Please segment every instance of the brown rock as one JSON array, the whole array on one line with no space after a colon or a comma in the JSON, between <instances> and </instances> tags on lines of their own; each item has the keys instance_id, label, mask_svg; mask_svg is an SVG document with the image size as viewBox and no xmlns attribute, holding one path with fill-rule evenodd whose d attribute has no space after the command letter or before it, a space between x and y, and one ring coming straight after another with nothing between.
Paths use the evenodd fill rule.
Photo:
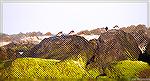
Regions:
<instances>
[{"instance_id":1,"label":"brown rock","mask_svg":"<svg viewBox=\"0 0 150 81\"><path fill-rule=\"evenodd\" d=\"M32 44L22 44L14 43L10 43L4 46L0 47L0 60L5 60L14 59L20 57L26 57L26 54L28 50L34 46L36 45ZM18 52L23 52L23 55L22 55Z\"/></svg>"},{"instance_id":2,"label":"brown rock","mask_svg":"<svg viewBox=\"0 0 150 81\"><path fill-rule=\"evenodd\" d=\"M138 24L140 25L134 26L136 25L132 25L126 28L123 28L119 29L122 30L126 32L126 33L130 33L134 38L136 42L137 43L139 48L140 48L143 53L145 49L145 47L147 44L147 39L148 39L150 34L149 33L147 27L144 25ZM148 34L149 34L149 35L148 36Z\"/></svg>"},{"instance_id":3,"label":"brown rock","mask_svg":"<svg viewBox=\"0 0 150 81\"><path fill-rule=\"evenodd\" d=\"M46 34L44 35L48 36L52 35L51 32L44 33Z\"/></svg>"},{"instance_id":4,"label":"brown rock","mask_svg":"<svg viewBox=\"0 0 150 81\"><path fill-rule=\"evenodd\" d=\"M137 43L136 43L134 38L130 34L123 32L125 31L119 30L111 30L105 33L102 33L100 37L98 38L99 42L98 41L98 46L94 60L93 64L96 66L103 67L103 68L107 66L110 63L116 61L127 60L125 59L133 60L137 60L139 56L140 53L141 55L141 52L139 48L138 47Z\"/></svg>"},{"instance_id":5,"label":"brown rock","mask_svg":"<svg viewBox=\"0 0 150 81\"><path fill-rule=\"evenodd\" d=\"M58 36L54 37L46 38L43 40L37 45L35 47L31 49L30 54L29 56L32 57L42 58L51 59L63 60L68 59L75 59L77 58L78 60L78 56L82 56L81 57L85 58L85 62L93 56L93 53L94 51L92 47L86 39L82 37L74 35L67 35L63 36Z\"/></svg>"}]
</instances>

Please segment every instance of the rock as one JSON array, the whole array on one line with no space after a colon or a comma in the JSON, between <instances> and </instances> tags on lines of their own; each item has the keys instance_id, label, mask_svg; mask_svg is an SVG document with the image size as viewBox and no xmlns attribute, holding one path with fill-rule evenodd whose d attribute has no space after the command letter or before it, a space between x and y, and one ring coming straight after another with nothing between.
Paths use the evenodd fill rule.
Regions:
<instances>
[{"instance_id":1,"label":"rock","mask_svg":"<svg viewBox=\"0 0 150 81\"><path fill-rule=\"evenodd\" d=\"M99 28L91 30L90 29L91 34L98 35L102 35L100 34L106 32L106 29L104 28Z\"/></svg>"},{"instance_id":2,"label":"rock","mask_svg":"<svg viewBox=\"0 0 150 81\"><path fill-rule=\"evenodd\" d=\"M147 41L149 42L146 47L146 51L145 49L144 53L140 54L138 59L139 61L143 61L149 63L150 65L150 39Z\"/></svg>"},{"instance_id":3,"label":"rock","mask_svg":"<svg viewBox=\"0 0 150 81\"><path fill-rule=\"evenodd\" d=\"M147 31L147 36L150 40L150 26Z\"/></svg>"},{"instance_id":4,"label":"rock","mask_svg":"<svg viewBox=\"0 0 150 81\"><path fill-rule=\"evenodd\" d=\"M0 42L7 42L11 41L11 39L9 35L2 33L0 33Z\"/></svg>"},{"instance_id":5,"label":"rock","mask_svg":"<svg viewBox=\"0 0 150 81\"><path fill-rule=\"evenodd\" d=\"M0 60L6 60L7 58L7 56L6 49L2 47L0 47Z\"/></svg>"},{"instance_id":6,"label":"rock","mask_svg":"<svg viewBox=\"0 0 150 81\"><path fill-rule=\"evenodd\" d=\"M81 34L88 35L100 35L101 33L105 33L106 31L106 29L104 28L99 28L91 30L86 30L78 32L77 35L83 35Z\"/></svg>"},{"instance_id":7,"label":"rock","mask_svg":"<svg viewBox=\"0 0 150 81\"><path fill-rule=\"evenodd\" d=\"M53 34L50 32L48 32L43 35L49 36Z\"/></svg>"},{"instance_id":8,"label":"rock","mask_svg":"<svg viewBox=\"0 0 150 81\"><path fill-rule=\"evenodd\" d=\"M86 66L82 65L82 61L78 62L80 61L68 60L66 60L62 62L62 60L60 63L60 60L47 59L35 58L17 58L17 59L13 61L11 66L10 67L10 68L4 70L4 74L3 72L2 77L4 80L8 78L11 79L18 78L16 79L22 78L26 79L27 78L31 78L50 79L54 78L61 79L69 78L74 80L75 79L89 78L93 78L96 77L97 73L93 70L89 70L88 73L85 69L85 67Z\"/></svg>"},{"instance_id":9,"label":"rock","mask_svg":"<svg viewBox=\"0 0 150 81\"><path fill-rule=\"evenodd\" d=\"M127 60L127 59L132 60L137 60L139 56L140 53L141 55L141 52L139 48L138 47L137 43L136 43L134 38L129 34L124 32L125 31L119 30L109 30L108 32L104 33L102 33L100 37L98 39L97 43L98 47L94 46L96 47L96 52L93 60L95 61L88 66L95 67L101 67L99 68L103 69L109 65L109 63L116 61Z\"/></svg>"},{"instance_id":10,"label":"rock","mask_svg":"<svg viewBox=\"0 0 150 81\"><path fill-rule=\"evenodd\" d=\"M13 43L13 42L9 44L4 46L0 47L0 60L6 60L15 59L21 57L26 57L27 51L30 51L28 50L34 46L36 45L32 44L23 44ZM20 52L24 52L22 54L18 53Z\"/></svg>"},{"instance_id":11,"label":"rock","mask_svg":"<svg viewBox=\"0 0 150 81\"><path fill-rule=\"evenodd\" d=\"M89 40L90 43L95 51L98 49L98 39L93 39Z\"/></svg>"},{"instance_id":12,"label":"rock","mask_svg":"<svg viewBox=\"0 0 150 81\"><path fill-rule=\"evenodd\" d=\"M91 32L87 30L84 30L79 32L78 31L77 35L83 35L81 34L87 35L91 35Z\"/></svg>"},{"instance_id":13,"label":"rock","mask_svg":"<svg viewBox=\"0 0 150 81\"><path fill-rule=\"evenodd\" d=\"M138 76L139 74L139 78L150 78L150 67L149 69L145 69L137 73Z\"/></svg>"},{"instance_id":14,"label":"rock","mask_svg":"<svg viewBox=\"0 0 150 81\"><path fill-rule=\"evenodd\" d=\"M43 40L37 45L30 50L29 57L43 58L48 59L55 59L59 60L72 59L84 58L85 62L90 59L93 55L94 50L93 49L92 47L87 40L83 37L78 36L74 35L64 35L66 36L61 36L46 38Z\"/></svg>"},{"instance_id":15,"label":"rock","mask_svg":"<svg viewBox=\"0 0 150 81\"><path fill-rule=\"evenodd\" d=\"M150 76L149 73L145 74L146 76L141 75L144 73L144 70L149 70L150 68L150 67L147 63L140 61L133 61L129 60L125 60L123 61L122 61L110 64L106 69L105 72L108 77L113 78L119 78L117 79L126 78L132 78L136 77L134 78L141 77L149 77Z\"/></svg>"},{"instance_id":16,"label":"rock","mask_svg":"<svg viewBox=\"0 0 150 81\"><path fill-rule=\"evenodd\" d=\"M148 39L146 35L144 30L137 30L139 31L134 31L130 33L134 38L135 39L137 44L138 44L138 46L143 53L144 53L146 45L147 45L147 41Z\"/></svg>"},{"instance_id":17,"label":"rock","mask_svg":"<svg viewBox=\"0 0 150 81\"><path fill-rule=\"evenodd\" d=\"M148 43L146 49L146 50L149 54L150 56L150 40L149 38Z\"/></svg>"},{"instance_id":18,"label":"rock","mask_svg":"<svg viewBox=\"0 0 150 81\"><path fill-rule=\"evenodd\" d=\"M138 45L138 46L143 53L144 53L146 45L147 45L148 35L148 30L146 26L144 25L139 24L139 25L136 26L132 25L126 28L122 28L119 30L122 30L126 32L126 33L130 33L134 38L136 42Z\"/></svg>"}]
</instances>

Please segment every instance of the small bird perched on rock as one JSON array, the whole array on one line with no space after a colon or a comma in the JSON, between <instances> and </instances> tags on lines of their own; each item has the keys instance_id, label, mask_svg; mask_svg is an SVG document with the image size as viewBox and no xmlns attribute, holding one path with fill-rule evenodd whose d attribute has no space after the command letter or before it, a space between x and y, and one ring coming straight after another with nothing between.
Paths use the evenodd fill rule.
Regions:
<instances>
[{"instance_id":1,"label":"small bird perched on rock","mask_svg":"<svg viewBox=\"0 0 150 81\"><path fill-rule=\"evenodd\" d=\"M56 36L61 36L63 34L62 31L58 33L57 32Z\"/></svg>"},{"instance_id":2,"label":"small bird perched on rock","mask_svg":"<svg viewBox=\"0 0 150 81\"><path fill-rule=\"evenodd\" d=\"M105 30L108 31L108 27L106 25Z\"/></svg>"},{"instance_id":3,"label":"small bird perched on rock","mask_svg":"<svg viewBox=\"0 0 150 81\"><path fill-rule=\"evenodd\" d=\"M120 28L118 27L120 26L116 25L112 28Z\"/></svg>"},{"instance_id":4,"label":"small bird perched on rock","mask_svg":"<svg viewBox=\"0 0 150 81\"><path fill-rule=\"evenodd\" d=\"M73 35L74 31L73 30L69 32L68 35Z\"/></svg>"}]
</instances>

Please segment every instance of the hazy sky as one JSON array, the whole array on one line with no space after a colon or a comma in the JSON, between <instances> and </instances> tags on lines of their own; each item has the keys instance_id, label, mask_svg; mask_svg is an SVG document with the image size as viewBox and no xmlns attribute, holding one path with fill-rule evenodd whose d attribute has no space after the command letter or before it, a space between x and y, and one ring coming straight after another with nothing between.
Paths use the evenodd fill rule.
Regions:
<instances>
[{"instance_id":1,"label":"hazy sky","mask_svg":"<svg viewBox=\"0 0 150 81\"><path fill-rule=\"evenodd\" d=\"M62 32L67 33L72 30L76 32L87 29L91 29L104 27L109 26L107 27L111 28L115 25L122 26L120 27L134 25L143 24L147 25L147 3L3 3L3 32L9 34L15 34L21 32L25 33L28 32L36 31L40 31L44 33L49 31L55 34L56 33L60 31L64 31Z\"/></svg>"}]
</instances>

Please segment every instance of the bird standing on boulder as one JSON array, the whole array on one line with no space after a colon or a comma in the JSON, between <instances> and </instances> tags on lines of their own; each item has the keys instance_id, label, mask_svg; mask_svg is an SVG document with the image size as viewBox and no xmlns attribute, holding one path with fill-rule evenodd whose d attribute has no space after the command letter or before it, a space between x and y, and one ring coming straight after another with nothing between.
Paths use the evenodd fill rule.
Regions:
<instances>
[{"instance_id":1,"label":"bird standing on boulder","mask_svg":"<svg viewBox=\"0 0 150 81\"><path fill-rule=\"evenodd\" d=\"M68 35L73 35L74 31L73 30L69 32Z\"/></svg>"},{"instance_id":2,"label":"bird standing on boulder","mask_svg":"<svg viewBox=\"0 0 150 81\"><path fill-rule=\"evenodd\" d=\"M56 36L61 36L63 34L62 31L58 33L57 32Z\"/></svg>"},{"instance_id":3,"label":"bird standing on boulder","mask_svg":"<svg viewBox=\"0 0 150 81\"><path fill-rule=\"evenodd\" d=\"M120 26L116 25L112 28L120 28L118 27Z\"/></svg>"},{"instance_id":4,"label":"bird standing on boulder","mask_svg":"<svg viewBox=\"0 0 150 81\"><path fill-rule=\"evenodd\" d=\"M105 30L108 31L108 27L106 25Z\"/></svg>"}]
</instances>

